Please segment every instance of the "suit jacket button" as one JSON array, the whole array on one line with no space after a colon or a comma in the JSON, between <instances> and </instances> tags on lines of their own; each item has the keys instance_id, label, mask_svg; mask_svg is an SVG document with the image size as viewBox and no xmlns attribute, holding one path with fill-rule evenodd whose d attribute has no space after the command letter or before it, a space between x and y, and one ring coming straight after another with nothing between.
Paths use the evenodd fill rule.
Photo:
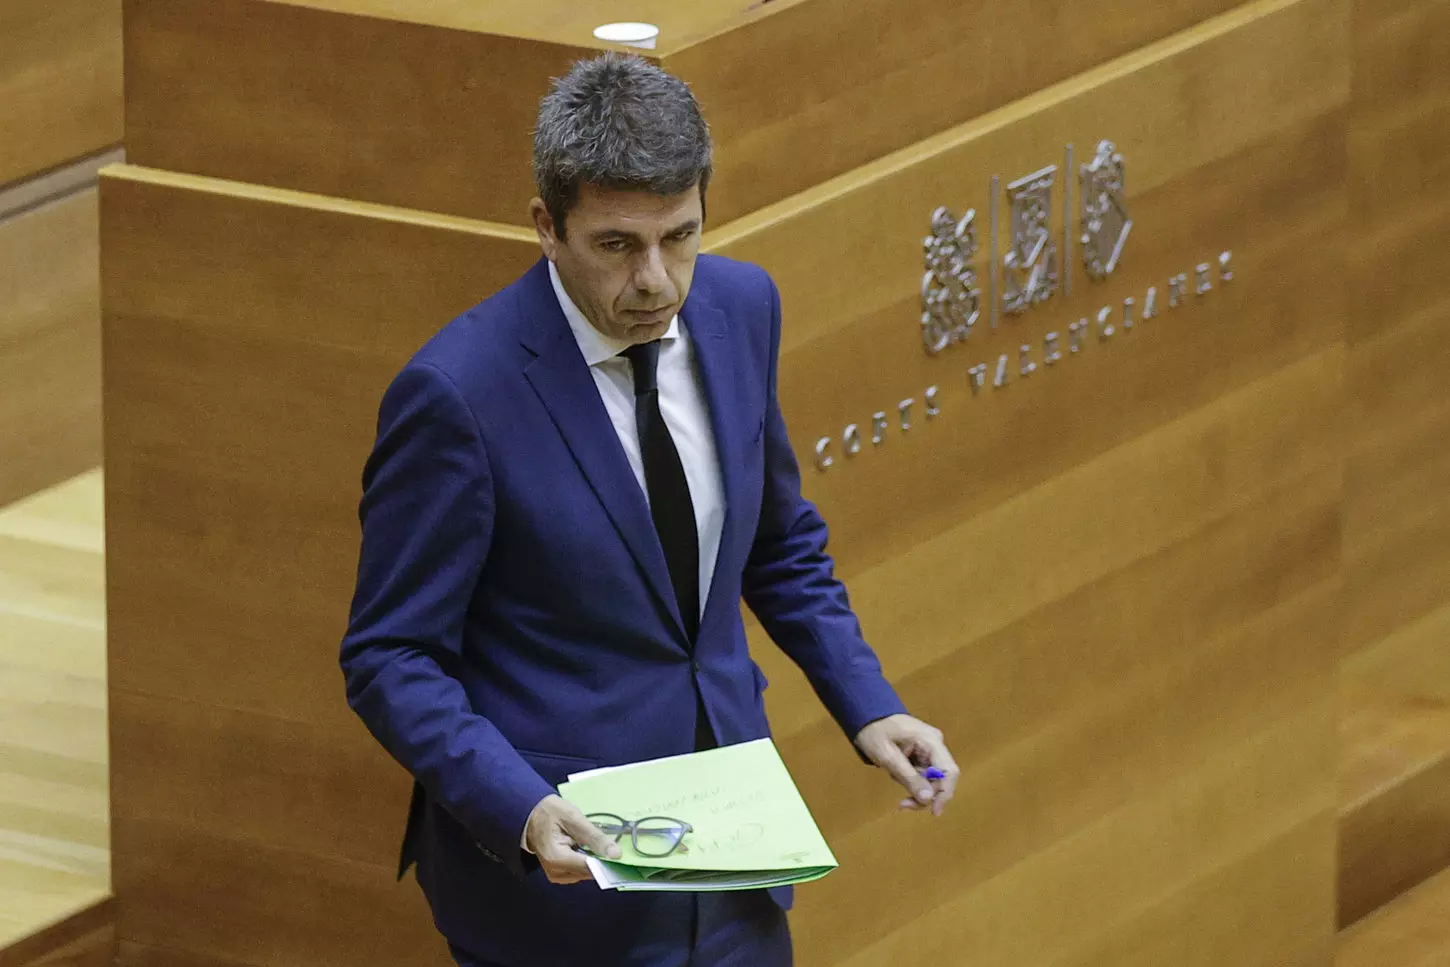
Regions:
<instances>
[{"instance_id":1,"label":"suit jacket button","mask_svg":"<svg viewBox=\"0 0 1450 967\"><path fill-rule=\"evenodd\" d=\"M701 671L701 663L697 660L693 660L691 664L692 669L697 676Z\"/></svg>"}]
</instances>

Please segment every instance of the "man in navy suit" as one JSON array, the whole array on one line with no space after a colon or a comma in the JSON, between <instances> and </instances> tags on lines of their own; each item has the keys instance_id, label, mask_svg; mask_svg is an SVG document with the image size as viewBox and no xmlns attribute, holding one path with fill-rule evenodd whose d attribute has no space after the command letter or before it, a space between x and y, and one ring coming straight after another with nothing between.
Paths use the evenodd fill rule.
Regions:
<instances>
[{"instance_id":1,"label":"man in navy suit","mask_svg":"<svg viewBox=\"0 0 1450 967\"><path fill-rule=\"evenodd\" d=\"M446 326L404 367L383 396L376 445L365 469L359 575L341 659L350 704L385 748L416 778L399 875L413 864L440 931L464 967L789 965L788 889L704 894L618 893L593 886L578 847L613 856L618 847L554 790L568 773L766 737L762 674L749 655L738 605L742 598L804 675L861 755L907 787L906 807L942 811L959 775L939 731L908 715L863 636L826 551L826 525L800 491L799 471L776 398L781 313L773 281L758 267L698 253L711 167L709 131L686 85L638 58L607 55L577 64L542 100L533 162L540 195L530 203L544 258L522 278ZM926 765L942 769L945 779L923 779Z\"/></svg>"}]
</instances>

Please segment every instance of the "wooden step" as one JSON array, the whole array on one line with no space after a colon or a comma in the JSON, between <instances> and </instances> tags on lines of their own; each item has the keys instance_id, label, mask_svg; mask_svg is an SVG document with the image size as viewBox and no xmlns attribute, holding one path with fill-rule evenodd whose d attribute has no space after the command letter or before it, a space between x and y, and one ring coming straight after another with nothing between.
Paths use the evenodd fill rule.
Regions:
<instances>
[{"instance_id":1,"label":"wooden step","mask_svg":"<svg viewBox=\"0 0 1450 967\"><path fill-rule=\"evenodd\" d=\"M1336 967L1442 967L1450 962L1450 870L1446 870L1389 903L1341 933L1335 963Z\"/></svg>"},{"instance_id":2,"label":"wooden step","mask_svg":"<svg viewBox=\"0 0 1450 967\"><path fill-rule=\"evenodd\" d=\"M1340 852L1339 913L1341 927L1352 924L1450 865L1450 606L1425 617L1346 661L1341 682Z\"/></svg>"}]
</instances>

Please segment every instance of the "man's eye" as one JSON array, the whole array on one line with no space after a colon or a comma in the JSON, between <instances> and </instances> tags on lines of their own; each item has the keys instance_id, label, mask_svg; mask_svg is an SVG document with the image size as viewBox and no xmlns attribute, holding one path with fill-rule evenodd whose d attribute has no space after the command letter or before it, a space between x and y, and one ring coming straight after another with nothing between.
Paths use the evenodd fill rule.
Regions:
<instances>
[{"instance_id":1,"label":"man's eye","mask_svg":"<svg viewBox=\"0 0 1450 967\"><path fill-rule=\"evenodd\" d=\"M686 240L693 234L693 230L682 230L684 231L677 232L670 236L670 239L675 242L681 242Z\"/></svg>"},{"instance_id":2,"label":"man's eye","mask_svg":"<svg viewBox=\"0 0 1450 967\"><path fill-rule=\"evenodd\" d=\"M611 239L601 243L608 252L619 253L626 251L628 247L628 243L622 239Z\"/></svg>"}]
</instances>

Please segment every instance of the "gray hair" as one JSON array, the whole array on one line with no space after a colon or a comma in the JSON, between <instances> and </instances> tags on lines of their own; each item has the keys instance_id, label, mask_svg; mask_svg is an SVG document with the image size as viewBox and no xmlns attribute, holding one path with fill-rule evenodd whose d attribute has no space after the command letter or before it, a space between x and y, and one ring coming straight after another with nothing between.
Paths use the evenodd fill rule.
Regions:
<instances>
[{"instance_id":1,"label":"gray hair","mask_svg":"<svg viewBox=\"0 0 1450 967\"><path fill-rule=\"evenodd\" d=\"M664 196L682 194L698 182L703 202L712 169L710 133L696 100L685 82L636 56L608 53L575 63L566 76L554 79L550 92L542 99L534 133L533 170L539 193L554 222L558 237L564 239L566 215L577 202L581 183L605 188L646 191Z\"/></svg>"}]
</instances>

